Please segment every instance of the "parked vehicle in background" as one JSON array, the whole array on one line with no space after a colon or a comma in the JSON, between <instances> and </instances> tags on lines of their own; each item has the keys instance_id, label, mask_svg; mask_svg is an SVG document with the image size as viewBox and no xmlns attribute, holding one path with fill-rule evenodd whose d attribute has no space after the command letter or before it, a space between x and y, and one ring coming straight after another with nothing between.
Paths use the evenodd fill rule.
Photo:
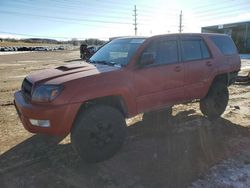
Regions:
<instances>
[{"instance_id":1,"label":"parked vehicle in background","mask_svg":"<svg viewBox=\"0 0 250 188\"><path fill-rule=\"evenodd\" d=\"M122 145L126 135L126 125L125 118L131 117L141 113L147 114L155 110L166 108L171 108L171 106L196 99L200 99L200 109L205 116L210 119L215 119L221 116L227 105L229 97L228 86L233 83L240 68L240 58L233 42L227 35L213 34L171 34L155 36L149 38L131 37L114 39L100 49L85 63L81 62L73 64L69 64L52 69L41 71L28 75L23 81L21 90L15 93L15 105L20 118L25 128L29 131L35 133L42 133L54 135L66 135L71 133L71 141L76 151L85 161L96 162L104 160L114 155Z\"/></svg>"}]
</instances>

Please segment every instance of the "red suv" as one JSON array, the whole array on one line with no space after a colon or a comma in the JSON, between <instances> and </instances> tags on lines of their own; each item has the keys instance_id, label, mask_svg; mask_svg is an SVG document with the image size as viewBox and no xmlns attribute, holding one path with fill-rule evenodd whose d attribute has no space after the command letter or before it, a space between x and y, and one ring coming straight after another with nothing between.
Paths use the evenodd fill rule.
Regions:
<instances>
[{"instance_id":1,"label":"red suv","mask_svg":"<svg viewBox=\"0 0 250 188\"><path fill-rule=\"evenodd\" d=\"M138 37L114 39L100 49L86 62L79 62L41 71L28 75L23 81L21 90L15 93L15 105L20 118L25 128L29 131L35 133L44 133L54 135L66 135L70 133L73 146L83 159L90 162L97 162L111 157L121 146L125 137L126 129L125 119L139 114L165 108L170 108L174 105L200 98L200 108L203 114L210 119L218 118L224 111L227 105L229 96L228 87L235 79L240 68L240 58L232 40L228 35L212 34L169 34L143 38Z\"/></svg>"}]
</instances>

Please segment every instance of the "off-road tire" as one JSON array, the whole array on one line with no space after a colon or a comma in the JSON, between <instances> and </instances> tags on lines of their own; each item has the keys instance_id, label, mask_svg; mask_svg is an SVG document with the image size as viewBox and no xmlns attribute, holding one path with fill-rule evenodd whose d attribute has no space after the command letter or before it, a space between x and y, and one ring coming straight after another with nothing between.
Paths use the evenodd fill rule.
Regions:
<instances>
[{"instance_id":1,"label":"off-road tire","mask_svg":"<svg viewBox=\"0 0 250 188\"><path fill-rule=\"evenodd\" d=\"M124 116L117 110L111 107L103 105L97 105L80 111L77 117L71 132L71 142L75 151L79 154L81 158L87 162L91 163L98 162L105 160L113 156L121 147L124 141L126 134L126 124Z\"/></svg>"},{"instance_id":2,"label":"off-road tire","mask_svg":"<svg viewBox=\"0 0 250 188\"><path fill-rule=\"evenodd\" d=\"M224 112L228 103L229 97L229 92L226 84L225 84L221 82L217 82L213 83L206 97L200 100L200 108L201 112L211 120L214 120L220 117Z\"/></svg>"}]
</instances>

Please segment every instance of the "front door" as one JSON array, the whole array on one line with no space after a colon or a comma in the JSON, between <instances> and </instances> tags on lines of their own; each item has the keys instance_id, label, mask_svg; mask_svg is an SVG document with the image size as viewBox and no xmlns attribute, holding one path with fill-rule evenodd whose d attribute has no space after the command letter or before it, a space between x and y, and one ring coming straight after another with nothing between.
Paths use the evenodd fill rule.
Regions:
<instances>
[{"instance_id":1,"label":"front door","mask_svg":"<svg viewBox=\"0 0 250 188\"><path fill-rule=\"evenodd\" d=\"M183 88L184 76L183 64L180 63L179 54L179 50L177 37L163 37L153 40L147 47L142 54L140 59L141 59L144 54L150 54L153 59L152 64L143 65L134 72L134 78L136 97L137 107L138 113L143 112L161 108L178 102L182 100L185 96ZM138 62L140 65L140 60Z\"/></svg>"}]
</instances>

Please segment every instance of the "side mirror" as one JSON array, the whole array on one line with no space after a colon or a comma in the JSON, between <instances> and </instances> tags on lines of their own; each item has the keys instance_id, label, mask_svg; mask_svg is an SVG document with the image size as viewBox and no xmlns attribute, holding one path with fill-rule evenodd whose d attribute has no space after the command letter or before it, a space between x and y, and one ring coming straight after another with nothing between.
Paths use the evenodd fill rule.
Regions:
<instances>
[{"instance_id":1,"label":"side mirror","mask_svg":"<svg viewBox=\"0 0 250 188\"><path fill-rule=\"evenodd\" d=\"M154 58L154 53L143 53L141 57L139 65L141 66L145 66L148 65L153 64L155 59Z\"/></svg>"}]
</instances>

